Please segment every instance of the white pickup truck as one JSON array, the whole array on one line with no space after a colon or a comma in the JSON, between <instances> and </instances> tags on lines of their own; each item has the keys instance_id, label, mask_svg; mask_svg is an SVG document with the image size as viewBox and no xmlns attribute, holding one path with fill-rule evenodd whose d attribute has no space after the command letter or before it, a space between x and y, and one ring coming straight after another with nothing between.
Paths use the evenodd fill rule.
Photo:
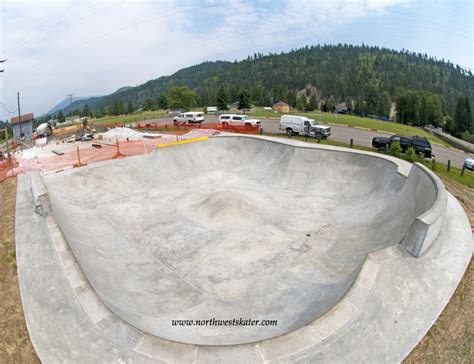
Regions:
<instances>
[{"instance_id":1,"label":"white pickup truck","mask_svg":"<svg viewBox=\"0 0 474 364\"><path fill-rule=\"evenodd\" d=\"M290 136L294 134L301 134L305 135L307 134L316 137L321 136L319 137L326 138L331 135L331 128L320 123L312 119L302 116L286 115L282 115L281 117L279 129L286 132Z\"/></svg>"},{"instance_id":2,"label":"white pickup truck","mask_svg":"<svg viewBox=\"0 0 474 364\"><path fill-rule=\"evenodd\" d=\"M223 114L219 116L219 123L224 124L226 123L231 124L240 124L256 126L256 125L260 125L260 120L248 118L248 116L247 115L227 114Z\"/></svg>"}]
</instances>

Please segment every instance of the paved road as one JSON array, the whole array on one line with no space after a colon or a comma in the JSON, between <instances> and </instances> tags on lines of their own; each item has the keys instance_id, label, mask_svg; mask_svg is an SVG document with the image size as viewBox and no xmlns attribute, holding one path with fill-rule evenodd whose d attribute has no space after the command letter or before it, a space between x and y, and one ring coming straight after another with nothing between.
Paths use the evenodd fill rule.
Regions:
<instances>
[{"instance_id":1,"label":"paved road","mask_svg":"<svg viewBox=\"0 0 474 364\"><path fill-rule=\"evenodd\" d=\"M379 136L387 137L389 134L377 132L370 130L361 129L331 124L332 134L329 139L339 142L343 142L349 144L351 137L356 145L371 147L372 137ZM433 153L437 161L444 164L447 164L448 160L451 160L451 165L460 168L462 168L465 159L469 157L470 155L462 151L448 147L432 144ZM279 130L279 121L272 119L262 119L262 127L265 132L278 134L279 133L283 134L283 132ZM161 125L173 123L172 118L161 118L163 119L147 120L148 123L153 122ZM217 116L208 115L206 117L206 121L211 122L217 122Z\"/></svg>"}]
</instances>

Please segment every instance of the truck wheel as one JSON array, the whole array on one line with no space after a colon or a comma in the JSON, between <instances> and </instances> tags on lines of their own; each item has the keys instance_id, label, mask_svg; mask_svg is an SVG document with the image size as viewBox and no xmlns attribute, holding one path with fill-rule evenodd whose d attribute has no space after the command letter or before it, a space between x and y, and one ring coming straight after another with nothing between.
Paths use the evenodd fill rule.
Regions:
<instances>
[{"instance_id":1,"label":"truck wheel","mask_svg":"<svg viewBox=\"0 0 474 364\"><path fill-rule=\"evenodd\" d=\"M290 138L293 134L293 133L292 129L287 129L287 134Z\"/></svg>"}]
</instances>

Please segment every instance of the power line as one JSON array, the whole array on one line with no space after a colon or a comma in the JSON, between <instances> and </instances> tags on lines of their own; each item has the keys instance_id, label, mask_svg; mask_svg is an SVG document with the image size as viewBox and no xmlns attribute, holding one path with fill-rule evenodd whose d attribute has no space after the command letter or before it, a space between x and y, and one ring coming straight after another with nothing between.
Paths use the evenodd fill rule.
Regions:
<instances>
[{"instance_id":1,"label":"power line","mask_svg":"<svg viewBox=\"0 0 474 364\"><path fill-rule=\"evenodd\" d=\"M201 10L206 8L219 7L224 5L228 6L234 4L231 2L227 2L222 4L216 4L191 8L170 13L151 18L141 21L132 23L115 29L84 41L66 49L48 58L39 61L27 69L27 70L35 67L39 65L50 61L74 49L85 45L89 43L108 36L117 32L162 18L183 13ZM447 27L442 24L425 21L418 26L421 28L441 30L437 27L445 28ZM391 24L385 22L384 25L389 26L400 26L399 22L409 22L411 19L402 19L390 18L396 22ZM255 31L255 27L244 31L240 31L239 34L241 35ZM419 16L406 14L402 12L397 12L401 15L411 16L413 18L420 18ZM461 37L466 38L464 35L456 32L451 33ZM7 79L10 80L17 77L20 74L18 73ZM216 38L221 38L225 34L220 33ZM296 19L295 24L299 23L299 19ZM325 23L323 21L320 25ZM277 27L278 24L274 23ZM233 3L239 3L238 1ZM349 1L347 4L351 4ZM102 9L98 11L105 10Z\"/></svg>"},{"instance_id":2,"label":"power line","mask_svg":"<svg viewBox=\"0 0 474 364\"><path fill-rule=\"evenodd\" d=\"M202 9L219 7L230 4L241 3L241 1L236 1L232 2L228 2L220 4L212 4L198 7L190 8L184 10L176 11L172 12L148 19L123 26L89 39L85 41L68 48L48 58L39 61L27 69L28 70L34 68L34 67L50 61L53 59L66 53L73 49L77 48L94 41L124 30L133 27L147 23L151 22L158 19L189 12L197 11ZM15 78L21 73L18 72L9 78L5 80L8 81Z\"/></svg>"},{"instance_id":3,"label":"power line","mask_svg":"<svg viewBox=\"0 0 474 364\"><path fill-rule=\"evenodd\" d=\"M17 113L17 110L13 111L10 111L1 101L0 104L5 111L11 114L13 114Z\"/></svg>"},{"instance_id":4,"label":"power line","mask_svg":"<svg viewBox=\"0 0 474 364\"><path fill-rule=\"evenodd\" d=\"M72 97L76 94L67 94L66 96L70 98L70 110L71 122L73 119L72 106L73 100L72 102Z\"/></svg>"},{"instance_id":5,"label":"power line","mask_svg":"<svg viewBox=\"0 0 474 364\"><path fill-rule=\"evenodd\" d=\"M24 43L23 47L21 47L13 51L10 55L10 57L14 57L19 55L25 51L33 42L36 43L42 41L63 30L70 27L75 24L89 17L97 14L112 7L119 5L120 1L95 11L79 18L77 18L72 22L46 35L41 38L37 38ZM58 25L64 23L69 19L76 16L78 14L73 14L65 18L61 21L55 24L51 27L46 30L52 29ZM99 3L87 8L80 11L79 13L83 12L91 8L96 7L102 3Z\"/></svg>"},{"instance_id":6,"label":"power line","mask_svg":"<svg viewBox=\"0 0 474 364\"><path fill-rule=\"evenodd\" d=\"M25 42L23 41L29 37L29 36L49 22L52 19L57 17L63 13L69 10L70 10L77 5L81 3L79 1L71 6L66 8L59 12L48 18L39 25L15 42L15 46L13 47L11 51L15 51L18 47L21 47ZM7 53L10 52L10 50L7 50ZM45 29L48 30L49 28Z\"/></svg>"}]
</instances>

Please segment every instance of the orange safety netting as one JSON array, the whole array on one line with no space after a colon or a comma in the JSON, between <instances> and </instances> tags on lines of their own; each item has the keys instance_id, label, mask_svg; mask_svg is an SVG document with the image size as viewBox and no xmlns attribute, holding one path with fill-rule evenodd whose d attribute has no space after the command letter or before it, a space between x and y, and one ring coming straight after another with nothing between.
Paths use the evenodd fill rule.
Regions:
<instances>
[{"instance_id":1,"label":"orange safety netting","mask_svg":"<svg viewBox=\"0 0 474 364\"><path fill-rule=\"evenodd\" d=\"M213 130L205 130L201 131L192 131L184 135L168 134L163 134L158 138L145 138L142 140L117 140L95 139L89 143L71 144L66 143L48 144L49 152L44 154L41 148L37 154L34 149L15 154L15 155L0 161L0 182L9 177L15 176L22 173L27 173L34 170L39 170L43 172L59 171L68 168L78 167L99 162L113 159L139 155L152 152L158 145L172 143L180 140L187 140L204 136L214 135L219 132Z\"/></svg>"},{"instance_id":2,"label":"orange safety netting","mask_svg":"<svg viewBox=\"0 0 474 364\"><path fill-rule=\"evenodd\" d=\"M216 130L225 132L245 134L259 134L260 130L260 125L247 125L227 123L212 123L190 124L186 123L164 124L141 122L143 123L136 123L135 126L137 129L156 130L173 131L177 133L185 133L190 130L199 129L203 129Z\"/></svg>"}]
</instances>

